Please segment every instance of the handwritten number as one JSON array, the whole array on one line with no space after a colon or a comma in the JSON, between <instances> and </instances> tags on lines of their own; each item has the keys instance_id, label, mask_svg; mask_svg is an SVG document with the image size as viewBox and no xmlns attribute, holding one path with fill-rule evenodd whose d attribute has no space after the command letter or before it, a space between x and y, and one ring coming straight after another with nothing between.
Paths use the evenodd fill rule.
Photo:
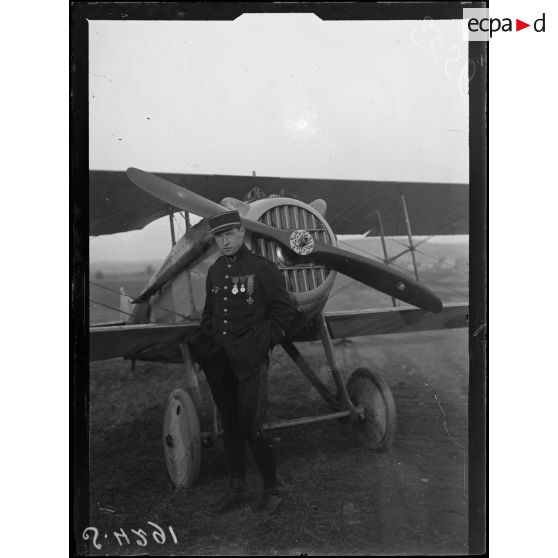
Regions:
<instances>
[{"instance_id":1,"label":"handwritten number","mask_svg":"<svg viewBox=\"0 0 558 558\"><path fill-rule=\"evenodd\" d=\"M131 529L132 533L133 533L137 535L142 538L136 540L136 544L143 547L147 545L147 536L145 531L141 529L137 530Z\"/></svg>"},{"instance_id":2,"label":"handwritten number","mask_svg":"<svg viewBox=\"0 0 558 558\"><path fill-rule=\"evenodd\" d=\"M93 533L93 539L92 543L94 547L98 550L102 548L102 545L98 544L97 543L98 531L99 530L94 527L87 527L83 532L82 534L82 538L87 541L90 537L88 531L94 532Z\"/></svg>"},{"instance_id":3,"label":"handwritten number","mask_svg":"<svg viewBox=\"0 0 558 558\"><path fill-rule=\"evenodd\" d=\"M160 544L164 544L166 540L166 537L164 532L162 528L156 524L152 522L148 521L147 523L155 528L153 532L153 537L156 542Z\"/></svg>"},{"instance_id":4,"label":"handwritten number","mask_svg":"<svg viewBox=\"0 0 558 558\"><path fill-rule=\"evenodd\" d=\"M113 535L116 537L120 547L121 545L122 547L121 537L123 537L128 545L130 544L130 541L125 531L121 528L120 530L120 534L115 531L113 531Z\"/></svg>"},{"instance_id":5,"label":"handwritten number","mask_svg":"<svg viewBox=\"0 0 558 558\"><path fill-rule=\"evenodd\" d=\"M86 541L92 539L92 545L98 550L102 549L102 545L98 543L99 532L97 528L93 527L87 527L82 533L82 538ZM149 521L150 522L146 522L154 528L152 533L153 539L159 544L164 544L166 540L166 535L164 530L157 524ZM142 529L131 529L131 532L138 537L135 542L138 546L143 547L147 546L148 538L146 531ZM123 546L124 542L129 545L130 544L130 540L126 532L122 527L119 531L113 531L114 536L118 542L119 546ZM174 544L178 544L177 537L171 525L168 527L170 536Z\"/></svg>"}]
</instances>

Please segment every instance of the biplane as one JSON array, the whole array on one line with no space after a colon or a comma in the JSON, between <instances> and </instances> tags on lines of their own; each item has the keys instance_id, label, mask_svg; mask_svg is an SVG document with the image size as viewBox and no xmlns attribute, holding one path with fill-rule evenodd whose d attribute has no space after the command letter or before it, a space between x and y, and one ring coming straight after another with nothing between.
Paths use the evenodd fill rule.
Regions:
<instances>
[{"instance_id":1,"label":"biplane","mask_svg":"<svg viewBox=\"0 0 558 558\"><path fill-rule=\"evenodd\" d=\"M250 250L275 262L284 277L285 284L297 307L297 317L281 346L327 404L331 412L317 416L295 418L263 425L267 431L340 418L352 425L361 441L374 450L385 451L392 447L396 434L396 407L389 386L372 365L354 370L345 384L337 362L333 340L350 337L467 327L468 303L443 303L438 295L419 281L415 266L415 278L397 269L386 255L383 261L338 247L337 234L357 233L381 237L385 252L385 235L406 235L409 243L405 251L414 257L413 235L451 235L468 233L468 185L462 184L388 183L363 181L181 174L151 174L132 167L125 172L90 171L90 235L95 236L140 229L156 219L169 215L173 249L133 301L122 292L120 310L126 317L126 321L90 326L90 361L121 357L130 360L184 363L186 389L176 389L169 395L164 416L163 445L169 475L176 486L191 486L198 478L202 445L211 445L220 434L216 409L203 408L197 364L192 361L188 340L198 329L205 296L205 272L219 255L206 219L225 209L238 209L247 232L244 240ZM392 297L392 308L327 312L323 311L338 272ZM294 343L321 340L336 390L329 390ZM183 211L186 233L177 240L173 226L173 214ZM191 226L189 214L203 218ZM407 306L395 306L396 300L405 302Z\"/></svg>"}]
</instances>

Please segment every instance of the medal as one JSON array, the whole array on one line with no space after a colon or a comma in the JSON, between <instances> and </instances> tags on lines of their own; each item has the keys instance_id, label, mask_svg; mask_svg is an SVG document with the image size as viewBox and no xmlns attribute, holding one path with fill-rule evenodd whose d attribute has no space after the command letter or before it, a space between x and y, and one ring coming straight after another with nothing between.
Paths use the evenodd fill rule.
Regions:
<instances>
[{"instance_id":1,"label":"medal","mask_svg":"<svg viewBox=\"0 0 558 558\"><path fill-rule=\"evenodd\" d=\"M240 282L241 280L241 284L240 291L242 293L246 292L246 289L244 283L246 279L246 277L241 277Z\"/></svg>"},{"instance_id":2,"label":"medal","mask_svg":"<svg viewBox=\"0 0 558 558\"><path fill-rule=\"evenodd\" d=\"M212 288L212 292L215 294L217 294L219 292L219 288L220 287L216 286Z\"/></svg>"},{"instance_id":3,"label":"medal","mask_svg":"<svg viewBox=\"0 0 558 558\"><path fill-rule=\"evenodd\" d=\"M231 291L233 295L237 295L239 291L237 284L239 280L239 277L232 277L233 285L233 287Z\"/></svg>"}]
</instances>

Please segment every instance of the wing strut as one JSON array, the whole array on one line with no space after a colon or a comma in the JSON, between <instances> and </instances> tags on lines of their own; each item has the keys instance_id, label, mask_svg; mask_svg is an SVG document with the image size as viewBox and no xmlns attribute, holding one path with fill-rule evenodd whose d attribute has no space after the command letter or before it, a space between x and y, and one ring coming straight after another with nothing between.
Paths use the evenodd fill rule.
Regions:
<instances>
[{"instance_id":1,"label":"wing strut","mask_svg":"<svg viewBox=\"0 0 558 558\"><path fill-rule=\"evenodd\" d=\"M417 266L415 254L415 248L412 235L411 227L408 213L404 195L402 193L401 199L405 220L407 232L409 243L409 250L411 254L416 280L419 281L418 271Z\"/></svg>"},{"instance_id":2,"label":"wing strut","mask_svg":"<svg viewBox=\"0 0 558 558\"><path fill-rule=\"evenodd\" d=\"M172 207L169 207L169 214L168 212L170 226L171 238L173 248L176 243L175 228L174 229L173 212Z\"/></svg>"},{"instance_id":3,"label":"wing strut","mask_svg":"<svg viewBox=\"0 0 558 558\"><path fill-rule=\"evenodd\" d=\"M381 218L381 214L379 210L376 210L375 212L377 216L380 231L381 239L382 246L384 255L384 262L386 265L389 264L389 260L385 241L385 237L382 219ZM396 299L392 296L391 298L393 307L397 307Z\"/></svg>"},{"instance_id":4,"label":"wing strut","mask_svg":"<svg viewBox=\"0 0 558 558\"><path fill-rule=\"evenodd\" d=\"M385 240L385 236L380 210L375 210L378 221L383 252L384 256L383 260L386 265L388 265L406 253L410 252L412 260L415 278L419 282L418 268L415 253L417 247L414 242L412 233L410 220L404 195L400 195L409 245L406 249L390 258L388 255ZM397 303L395 298L391 297L393 306L396 307Z\"/></svg>"}]
</instances>

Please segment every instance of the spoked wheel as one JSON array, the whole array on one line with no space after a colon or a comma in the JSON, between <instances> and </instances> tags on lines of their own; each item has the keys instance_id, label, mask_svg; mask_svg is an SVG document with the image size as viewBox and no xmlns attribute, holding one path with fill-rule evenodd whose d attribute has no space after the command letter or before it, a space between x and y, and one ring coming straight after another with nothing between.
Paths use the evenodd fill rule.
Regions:
<instances>
[{"instance_id":1,"label":"spoked wheel","mask_svg":"<svg viewBox=\"0 0 558 558\"><path fill-rule=\"evenodd\" d=\"M199 421L195 405L189 394L183 390L177 389L170 394L166 406L164 419L163 438L165 457L168 472L171 479L178 488L185 486L190 487L195 483L199 476L201 453L201 445Z\"/></svg>"},{"instance_id":2,"label":"spoked wheel","mask_svg":"<svg viewBox=\"0 0 558 558\"><path fill-rule=\"evenodd\" d=\"M364 367L354 371L347 384L347 390L352 402L356 406L362 406L366 418L354 424L358 438L365 446L378 451L388 451L394 444L396 433L396 410L394 400L390 388L379 373Z\"/></svg>"}]
</instances>

